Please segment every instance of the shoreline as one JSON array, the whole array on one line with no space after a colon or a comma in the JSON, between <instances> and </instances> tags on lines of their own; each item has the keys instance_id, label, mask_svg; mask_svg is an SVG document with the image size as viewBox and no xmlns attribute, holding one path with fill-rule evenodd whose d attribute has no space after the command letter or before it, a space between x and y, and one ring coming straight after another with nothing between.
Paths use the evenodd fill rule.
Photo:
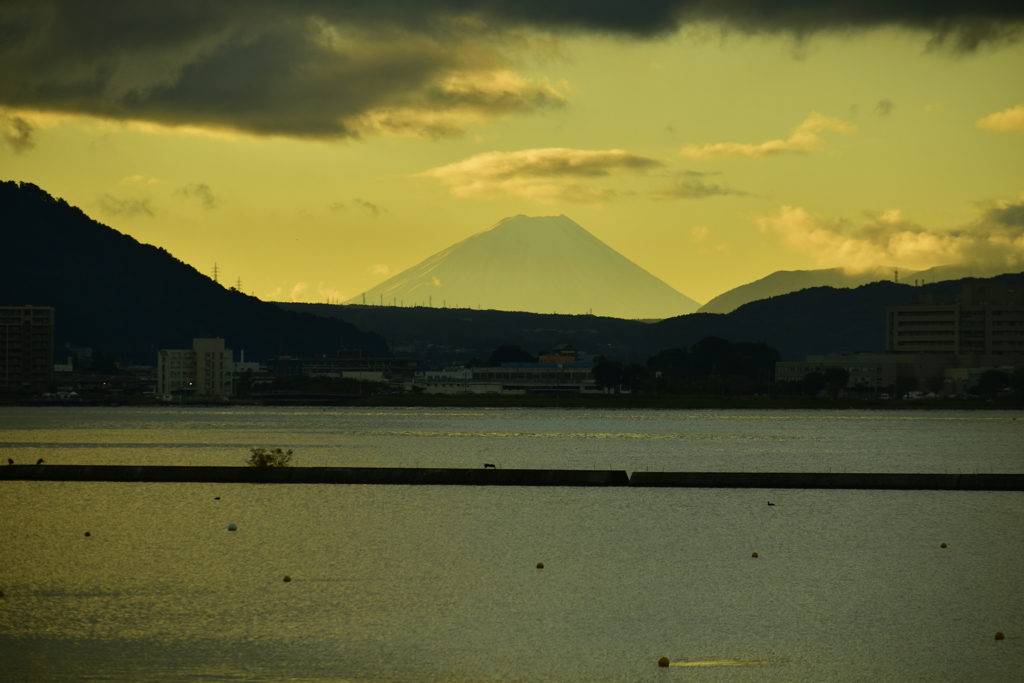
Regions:
<instances>
[{"instance_id":1,"label":"shoreline","mask_svg":"<svg viewBox=\"0 0 1024 683\"><path fill-rule=\"evenodd\" d=\"M538 408L628 410L632 409L665 410L820 410L932 411L1024 410L1024 400L1014 396L995 399L947 399L879 400L752 396L736 397L652 395L524 395L508 396L485 394L454 395L450 394L402 395L356 397L342 395L313 400L281 398L239 398L226 401L198 401L166 402L149 399L113 400L105 399L69 401L0 397L0 407L142 407L163 408L188 407L302 407L445 408Z\"/></svg>"}]
</instances>

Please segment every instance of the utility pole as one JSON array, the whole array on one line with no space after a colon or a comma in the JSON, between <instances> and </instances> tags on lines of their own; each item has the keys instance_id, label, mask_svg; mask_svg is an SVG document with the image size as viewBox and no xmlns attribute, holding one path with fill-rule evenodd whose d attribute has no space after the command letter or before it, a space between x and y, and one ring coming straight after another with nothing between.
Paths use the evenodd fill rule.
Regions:
<instances>
[{"instance_id":1,"label":"utility pole","mask_svg":"<svg viewBox=\"0 0 1024 683\"><path fill-rule=\"evenodd\" d=\"M242 290L242 282L240 276L239 276L236 283L236 288L240 293Z\"/></svg>"},{"instance_id":2,"label":"utility pole","mask_svg":"<svg viewBox=\"0 0 1024 683\"><path fill-rule=\"evenodd\" d=\"M366 295L364 292L362 295L362 304L365 305L366 305Z\"/></svg>"},{"instance_id":3,"label":"utility pole","mask_svg":"<svg viewBox=\"0 0 1024 683\"><path fill-rule=\"evenodd\" d=\"M219 269L217 263L215 262L213 269L213 278L215 282L218 282L219 273Z\"/></svg>"}]
</instances>

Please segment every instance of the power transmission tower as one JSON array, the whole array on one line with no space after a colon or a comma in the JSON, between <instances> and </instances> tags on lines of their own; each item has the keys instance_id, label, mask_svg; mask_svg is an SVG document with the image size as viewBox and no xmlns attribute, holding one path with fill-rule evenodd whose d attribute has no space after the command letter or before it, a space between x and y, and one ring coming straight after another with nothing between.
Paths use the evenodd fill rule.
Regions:
<instances>
[{"instance_id":1,"label":"power transmission tower","mask_svg":"<svg viewBox=\"0 0 1024 683\"><path fill-rule=\"evenodd\" d=\"M236 289L241 292L242 290L242 282L240 276L239 276L236 283Z\"/></svg>"},{"instance_id":2,"label":"power transmission tower","mask_svg":"<svg viewBox=\"0 0 1024 683\"><path fill-rule=\"evenodd\" d=\"M218 277L219 279L219 269L217 263L215 262L213 269L213 278L215 282L219 282Z\"/></svg>"}]
</instances>

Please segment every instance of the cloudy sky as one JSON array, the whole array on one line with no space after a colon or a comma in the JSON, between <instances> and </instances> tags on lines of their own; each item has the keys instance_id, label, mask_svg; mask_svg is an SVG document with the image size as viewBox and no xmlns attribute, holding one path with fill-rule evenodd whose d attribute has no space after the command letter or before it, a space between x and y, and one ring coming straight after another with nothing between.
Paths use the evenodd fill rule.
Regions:
<instances>
[{"instance_id":1,"label":"cloudy sky","mask_svg":"<svg viewBox=\"0 0 1024 683\"><path fill-rule=\"evenodd\" d=\"M916 269L951 263L998 260L1024 270L1024 8L1020 1L794 0L652 0L631 2L503 0L257 0L253 2L0 0L0 179L32 182L140 241L157 244L209 275L217 262L222 279L266 299L317 301L349 298L509 215L566 215L629 258L698 302L777 270L844 266L855 271L881 265Z\"/></svg>"}]
</instances>

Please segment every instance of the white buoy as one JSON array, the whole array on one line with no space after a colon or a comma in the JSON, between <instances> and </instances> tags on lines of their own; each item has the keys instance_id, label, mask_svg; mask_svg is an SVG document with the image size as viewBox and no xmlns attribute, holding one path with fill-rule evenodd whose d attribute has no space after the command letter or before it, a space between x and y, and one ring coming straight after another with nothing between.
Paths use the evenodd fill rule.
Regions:
<instances>
[{"instance_id":1,"label":"white buoy","mask_svg":"<svg viewBox=\"0 0 1024 683\"><path fill-rule=\"evenodd\" d=\"M228 526L228 530L231 531L236 531L238 527L237 528L237 524L231 522Z\"/></svg>"}]
</instances>

